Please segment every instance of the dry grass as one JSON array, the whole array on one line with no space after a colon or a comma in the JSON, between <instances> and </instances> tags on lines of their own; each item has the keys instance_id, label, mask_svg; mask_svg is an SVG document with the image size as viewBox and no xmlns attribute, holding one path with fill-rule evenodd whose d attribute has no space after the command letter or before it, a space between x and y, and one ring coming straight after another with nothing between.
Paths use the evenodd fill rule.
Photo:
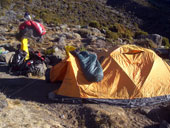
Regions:
<instances>
[{"instance_id":1,"label":"dry grass","mask_svg":"<svg viewBox=\"0 0 170 128\"><path fill-rule=\"evenodd\" d=\"M0 127L3 128L58 128L62 127L59 122L55 116L55 115L48 111L39 107L39 106L33 103L29 102L26 105L21 102L23 101L17 100L8 100L8 107L4 108L0 115Z\"/></svg>"}]
</instances>

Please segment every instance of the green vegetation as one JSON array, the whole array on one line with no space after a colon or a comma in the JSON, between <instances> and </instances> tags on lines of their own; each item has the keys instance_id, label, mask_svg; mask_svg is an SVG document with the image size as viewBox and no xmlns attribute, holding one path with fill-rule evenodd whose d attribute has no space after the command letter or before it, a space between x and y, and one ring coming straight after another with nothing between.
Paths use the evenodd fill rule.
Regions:
<instances>
[{"instance_id":1,"label":"green vegetation","mask_svg":"<svg viewBox=\"0 0 170 128\"><path fill-rule=\"evenodd\" d=\"M87 51L87 49L83 46L78 50L81 51Z\"/></svg>"},{"instance_id":2,"label":"green vegetation","mask_svg":"<svg viewBox=\"0 0 170 128\"><path fill-rule=\"evenodd\" d=\"M29 3L32 4L32 0L29 0Z\"/></svg>"},{"instance_id":3,"label":"green vegetation","mask_svg":"<svg viewBox=\"0 0 170 128\"><path fill-rule=\"evenodd\" d=\"M100 26L99 22L95 21L91 21L89 24L89 26L96 28L100 28Z\"/></svg>"},{"instance_id":4,"label":"green vegetation","mask_svg":"<svg viewBox=\"0 0 170 128\"><path fill-rule=\"evenodd\" d=\"M135 38L137 38L142 36L146 37L144 36L148 36L148 33L141 30L138 30L135 34Z\"/></svg>"},{"instance_id":5,"label":"green vegetation","mask_svg":"<svg viewBox=\"0 0 170 128\"><path fill-rule=\"evenodd\" d=\"M170 48L169 39L165 37L163 37L162 42L162 43L166 48Z\"/></svg>"},{"instance_id":6,"label":"green vegetation","mask_svg":"<svg viewBox=\"0 0 170 128\"><path fill-rule=\"evenodd\" d=\"M109 38L117 39L118 38L122 38L133 39L134 34L131 30L127 28L123 25L118 23L116 23L114 24L108 27L110 28L106 29L106 37Z\"/></svg>"},{"instance_id":7,"label":"green vegetation","mask_svg":"<svg viewBox=\"0 0 170 128\"><path fill-rule=\"evenodd\" d=\"M3 9L1 12L0 10L0 16L5 16L5 13Z\"/></svg>"},{"instance_id":8,"label":"green vegetation","mask_svg":"<svg viewBox=\"0 0 170 128\"><path fill-rule=\"evenodd\" d=\"M150 48L157 48L157 46L152 40L148 39L140 39L142 40L138 40L138 41L134 43L136 44L143 47Z\"/></svg>"},{"instance_id":9,"label":"green vegetation","mask_svg":"<svg viewBox=\"0 0 170 128\"><path fill-rule=\"evenodd\" d=\"M10 0L0 0L0 4L3 9L9 9L10 6L12 1Z\"/></svg>"},{"instance_id":10,"label":"green vegetation","mask_svg":"<svg viewBox=\"0 0 170 128\"><path fill-rule=\"evenodd\" d=\"M106 30L106 38L114 39L114 40L118 39L119 35L118 37L118 33L110 31L111 30Z\"/></svg>"},{"instance_id":11,"label":"green vegetation","mask_svg":"<svg viewBox=\"0 0 170 128\"><path fill-rule=\"evenodd\" d=\"M14 4L13 9L14 11L18 11L22 10L23 11L27 11L31 14L35 15L35 19L42 19L45 23L49 24L53 23L54 24L65 24L72 25L70 24L87 25L100 29L103 27L105 27L109 28L110 25L116 23L120 22L120 23L128 19L123 18L117 14L113 12L104 5L99 2L91 0L83 1L85 0L58 0L57 2L53 0L48 0L46 1L44 0L40 2L36 1L37 2L33 2L33 0L28 0L24 1L20 0L1 0L1 4L2 2L7 3L14 2L17 4ZM127 21L124 25L127 26L130 22L131 21Z\"/></svg>"},{"instance_id":12,"label":"green vegetation","mask_svg":"<svg viewBox=\"0 0 170 128\"><path fill-rule=\"evenodd\" d=\"M5 9L9 9L11 3L15 3L12 10L18 12L22 10L24 12L26 11L35 16L35 19L39 20L42 19L44 23L57 25L61 24L76 25L88 25L92 27L94 27L100 30L105 30L106 32L106 37L110 40L117 40L118 38L122 38L126 39L131 40L135 37L136 38L142 36L146 36L149 34L139 29L138 24L134 22L132 24L131 18L127 15L123 15L123 16L118 13L115 12L103 4L99 2L92 0L56 0L58 1L50 0L42 0L38 1L28 0L21 1L23 0L0 0L0 5L2 6L3 10L0 11L1 16L5 15ZM90 32L86 30L82 30L79 34L84 37L86 37L89 33ZM22 18L22 13L18 13L17 18L20 19ZM164 42L168 48L167 39L164 39ZM139 3L144 4L142 1Z\"/></svg>"}]
</instances>

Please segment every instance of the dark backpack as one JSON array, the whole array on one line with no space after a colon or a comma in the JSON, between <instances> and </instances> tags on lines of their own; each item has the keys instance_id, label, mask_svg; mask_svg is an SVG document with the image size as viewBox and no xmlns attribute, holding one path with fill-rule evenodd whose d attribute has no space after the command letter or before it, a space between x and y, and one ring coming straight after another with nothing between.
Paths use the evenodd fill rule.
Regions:
<instances>
[{"instance_id":1,"label":"dark backpack","mask_svg":"<svg viewBox=\"0 0 170 128\"><path fill-rule=\"evenodd\" d=\"M21 50L17 50L14 55L10 58L9 65L9 72L19 71L23 70L24 64L25 62L24 61L27 54L26 52Z\"/></svg>"},{"instance_id":2,"label":"dark backpack","mask_svg":"<svg viewBox=\"0 0 170 128\"><path fill-rule=\"evenodd\" d=\"M30 59L25 61L25 58L27 54L26 52L21 50L17 50L15 54L10 58L9 65L9 73L11 73L19 75L28 75L28 73L32 73L32 75L36 75L41 76L45 74L44 67L44 59L39 52L35 52L30 50Z\"/></svg>"}]
</instances>

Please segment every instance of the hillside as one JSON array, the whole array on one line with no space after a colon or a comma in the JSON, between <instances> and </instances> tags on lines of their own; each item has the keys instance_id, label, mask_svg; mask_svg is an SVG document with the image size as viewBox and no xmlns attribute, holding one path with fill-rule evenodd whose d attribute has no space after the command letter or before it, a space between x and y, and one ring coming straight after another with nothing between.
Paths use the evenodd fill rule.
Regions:
<instances>
[{"instance_id":1,"label":"hillside","mask_svg":"<svg viewBox=\"0 0 170 128\"><path fill-rule=\"evenodd\" d=\"M124 0L91 0L55 0L57 1L51 0L23 0L25 1L17 0L1 0L0 5L1 10L0 15L0 24L6 24L8 27L11 22L13 26L17 26L23 18L23 16L26 11L30 13L34 19L42 22L49 26L51 25L53 26L62 24L75 25L79 25L84 26L89 25L97 28L102 31L106 31L107 37L113 39L110 41L120 38L126 38L131 42L135 42L132 39L139 35L147 35L147 33L152 34L160 34L161 36L170 38L169 33L170 28L169 13L167 10L168 6L164 2L160 2L156 0L126 0L125 3ZM162 7L158 6L157 5L161 5Z\"/></svg>"},{"instance_id":2,"label":"hillside","mask_svg":"<svg viewBox=\"0 0 170 128\"><path fill-rule=\"evenodd\" d=\"M113 7L113 8L117 8L126 12L129 12L133 14L133 15L141 20L141 22L139 25L143 30L148 32L149 33L157 33L164 36L169 37L170 29L170 8L170 3L166 1L152 0L140 0L142 1L136 0L126 0L126 2L123 1L125 0L118 0L120 1L114 0L108 0L107 3L107 5L109 5Z\"/></svg>"}]
</instances>

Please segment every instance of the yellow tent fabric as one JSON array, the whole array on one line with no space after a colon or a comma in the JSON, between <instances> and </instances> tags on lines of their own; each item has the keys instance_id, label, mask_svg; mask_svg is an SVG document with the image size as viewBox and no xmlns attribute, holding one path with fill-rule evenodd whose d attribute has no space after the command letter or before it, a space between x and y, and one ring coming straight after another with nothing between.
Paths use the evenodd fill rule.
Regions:
<instances>
[{"instance_id":1,"label":"yellow tent fabric","mask_svg":"<svg viewBox=\"0 0 170 128\"><path fill-rule=\"evenodd\" d=\"M101 55L105 57L101 65L102 65L104 76L103 80L100 82L88 82L85 78L81 69L78 59L73 56L74 55L69 54L69 57L53 67L50 72L50 79L52 83L58 80L63 80L61 87L54 92L58 95L80 98L118 99L126 99L145 98L161 96L170 95L170 69L169 65L165 62L150 49L143 48L133 45L125 45L117 48L107 53L101 53Z\"/></svg>"}]
</instances>

